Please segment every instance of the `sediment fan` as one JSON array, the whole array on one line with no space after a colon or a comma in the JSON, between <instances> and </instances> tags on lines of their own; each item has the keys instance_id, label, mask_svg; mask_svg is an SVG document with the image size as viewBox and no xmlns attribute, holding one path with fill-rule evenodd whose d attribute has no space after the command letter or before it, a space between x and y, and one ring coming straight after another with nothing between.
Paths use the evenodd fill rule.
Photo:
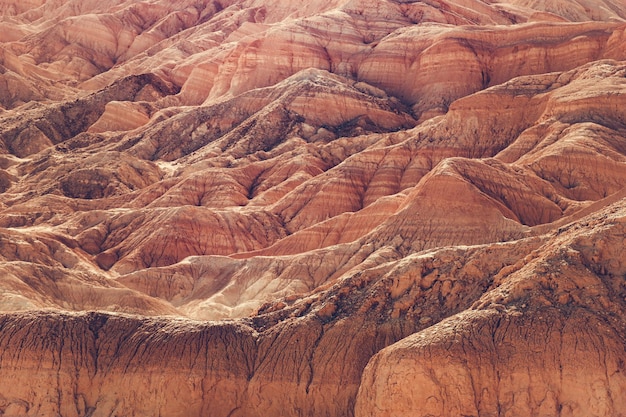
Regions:
<instances>
[{"instance_id":1,"label":"sediment fan","mask_svg":"<svg viewBox=\"0 0 626 417\"><path fill-rule=\"evenodd\" d=\"M0 414L7 416L478 416L617 416L626 414L626 83L626 5L622 1L336 0L297 1L121 0L0 0Z\"/></svg>"}]
</instances>

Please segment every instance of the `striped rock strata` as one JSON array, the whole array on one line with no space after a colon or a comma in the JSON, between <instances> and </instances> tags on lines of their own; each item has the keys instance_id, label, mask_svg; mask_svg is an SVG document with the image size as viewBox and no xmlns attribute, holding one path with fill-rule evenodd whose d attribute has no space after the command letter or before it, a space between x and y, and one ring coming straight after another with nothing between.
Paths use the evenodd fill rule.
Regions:
<instances>
[{"instance_id":1,"label":"striped rock strata","mask_svg":"<svg viewBox=\"0 0 626 417\"><path fill-rule=\"evenodd\" d=\"M106 1L0 0L0 376L0 414L7 416L329 416L615 416L624 415L624 324L626 132L626 9L619 1L319 0L309 2L246 0Z\"/></svg>"}]
</instances>

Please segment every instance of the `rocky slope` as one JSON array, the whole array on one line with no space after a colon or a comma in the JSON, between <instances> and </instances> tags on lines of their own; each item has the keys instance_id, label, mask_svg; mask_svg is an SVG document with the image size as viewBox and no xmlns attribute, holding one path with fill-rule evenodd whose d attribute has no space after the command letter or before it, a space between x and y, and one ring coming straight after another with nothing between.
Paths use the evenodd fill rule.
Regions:
<instances>
[{"instance_id":1,"label":"rocky slope","mask_svg":"<svg viewBox=\"0 0 626 417\"><path fill-rule=\"evenodd\" d=\"M107 1L0 0L0 414L7 416L295 416L625 416L626 276L626 6L618 1L434 0L430 1L319 0L307 2L245 0Z\"/></svg>"}]
</instances>

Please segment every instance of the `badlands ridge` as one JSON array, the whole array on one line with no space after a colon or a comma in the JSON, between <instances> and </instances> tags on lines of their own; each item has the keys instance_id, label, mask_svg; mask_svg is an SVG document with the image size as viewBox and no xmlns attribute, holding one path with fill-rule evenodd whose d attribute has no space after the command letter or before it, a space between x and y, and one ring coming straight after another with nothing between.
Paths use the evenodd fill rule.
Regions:
<instances>
[{"instance_id":1,"label":"badlands ridge","mask_svg":"<svg viewBox=\"0 0 626 417\"><path fill-rule=\"evenodd\" d=\"M626 39L626 4L619 0L314 0L310 2L250 0L0 0L0 416L210 416L214 417L299 416L511 416L626 416Z\"/></svg>"}]
</instances>

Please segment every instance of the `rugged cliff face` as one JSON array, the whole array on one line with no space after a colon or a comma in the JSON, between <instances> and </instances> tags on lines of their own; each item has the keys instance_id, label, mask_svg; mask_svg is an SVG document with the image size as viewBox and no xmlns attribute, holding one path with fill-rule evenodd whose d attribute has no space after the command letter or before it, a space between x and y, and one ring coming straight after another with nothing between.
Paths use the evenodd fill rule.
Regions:
<instances>
[{"instance_id":1,"label":"rugged cliff face","mask_svg":"<svg viewBox=\"0 0 626 417\"><path fill-rule=\"evenodd\" d=\"M306 2L243 0L111 1L0 0L0 414L7 416L419 416L625 416L626 306L626 7L620 1L465 1L319 0Z\"/></svg>"}]
</instances>

